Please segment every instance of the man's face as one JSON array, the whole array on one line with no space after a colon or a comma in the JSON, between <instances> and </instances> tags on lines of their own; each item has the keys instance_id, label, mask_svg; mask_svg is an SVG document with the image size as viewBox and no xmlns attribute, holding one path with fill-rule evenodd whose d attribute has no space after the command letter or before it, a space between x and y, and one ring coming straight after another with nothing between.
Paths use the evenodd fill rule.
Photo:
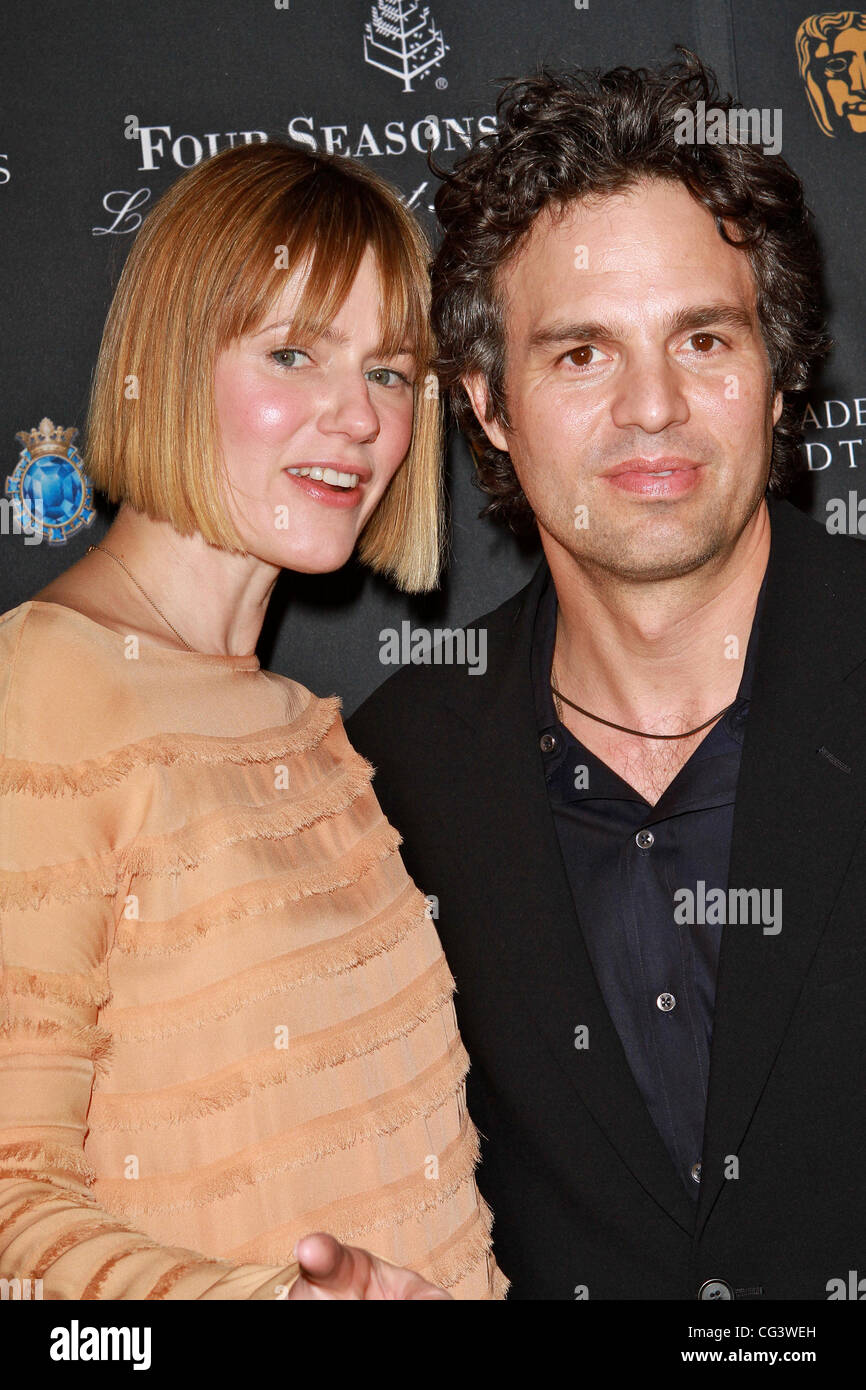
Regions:
<instances>
[{"instance_id":1,"label":"man's face","mask_svg":"<svg viewBox=\"0 0 866 1390\"><path fill-rule=\"evenodd\" d=\"M747 257L720 239L711 214L697 204L681 184L651 180L614 196L571 204L561 219L541 213L518 257L500 275L506 327L506 398L511 429L484 424L493 445L510 453L519 480L537 518L548 559L563 550L580 563L632 580L661 579L687 573L730 550L763 496L769 471L773 426L782 409L782 394L771 395L771 373L755 313L755 284ZM485 396L483 383L477 377L464 381L483 424Z\"/></svg>"}]
</instances>

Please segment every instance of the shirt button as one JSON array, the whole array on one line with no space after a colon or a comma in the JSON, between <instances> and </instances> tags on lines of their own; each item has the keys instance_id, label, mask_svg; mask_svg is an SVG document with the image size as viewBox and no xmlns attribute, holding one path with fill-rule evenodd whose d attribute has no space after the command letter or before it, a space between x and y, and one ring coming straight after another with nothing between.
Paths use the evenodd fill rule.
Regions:
<instances>
[{"instance_id":1,"label":"shirt button","mask_svg":"<svg viewBox=\"0 0 866 1390\"><path fill-rule=\"evenodd\" d=\"M543 752L548 753L554 751L557 745L557 741L555 736L547 733L541 736L540 741L540 747Z\"/></svg>"},{"instance_id":2,"label":"shirt button","mask_svg":"<svg viewBox=\"0 0 866 1390\"><path fill-rule=\"evenodd\" d=\"M653 845L655 837L651 831L647 829L643 829L636 833L635 839L637 844L641 849L645 849L649 848Z\"/></svg>"},{"instance_id":3,"label":"shirt button","mask_svg":"<svg viewBox=\"0 0 866 1390\"><path fill-rule=\"evenodd\" d=\"M665 992L658 996L656 1002L657 1006L661 1011L666 1012L672 1011L675 1007L676 1003L675 997L671 993Z\"/></svg>"},{"instance_id":4,"label":"shirt button","mask_svg":"<svg viewBox=\"0 0 866 1390\"><path fill-rule=\"evenodd\" d=\"M692 1165L690 1169L690 1176L695 1182L699 1184L701 1180L701 1176L702 1166L701 1161L698 1161Z\"/></svg>"},{"instance_id":5,"label":"shirt button","mask_svg":"<svg viewBox=\"0 0 866 1390\"><path fill-rule=\"evenodd\" d=\"M704 1282L698 1292L698 1300L732 1300L734 1296L732 1287L725 1281L713 1279Z\"/></svg>"}]
</instances>

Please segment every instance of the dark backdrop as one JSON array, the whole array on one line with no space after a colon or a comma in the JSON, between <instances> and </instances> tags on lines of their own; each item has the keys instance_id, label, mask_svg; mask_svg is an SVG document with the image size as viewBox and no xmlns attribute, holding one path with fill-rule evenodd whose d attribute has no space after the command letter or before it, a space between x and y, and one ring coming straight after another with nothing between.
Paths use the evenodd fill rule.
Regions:
<instances>
[{"instance_id":1,"label":"dark backdrop","mask_svg":"<svg viewBox=\"0 0 866 1390\"><path fill-rule=\"evenodd\" d=\"M838 346L810 395L807 441L794 501L824 521L829 500L858 493L860 470L866 466L866 329L862 311L866 281L863 229L866 206L866 136L851 121L829 136L814 117L798 67L794 38L803 19L824 12L806 0L525 0L378 0L149 0L144 5L106 0L30 0L5 17L0 139L0 224L3 230L3 387L0 405L0 493L19 460L15 435L48 416L57 424L82 428L90 376L109 299L134 231L150 205L186 167L233 142L264 136L357 155L396 185L432 234L433 181L423 153L430 128L440 163L454 161L467 139L491 129L495 95L503 79L525 74L539 63L613 66L669 60L678 41L699 52L743 106L782 110L782 154L803 177L826 255L830 327ZM534 566L535 554L478 513L483 504L464 443L452 437L448 455L453 555L440 592L413 600L351 563L333 577L283 576L261 643L262 661L324 694L341 693L346 715L394 669L379 664L380 630L409 618L414 626L458 626L520 588ZM25 545L4 511L0 550L0 612L27 599L103 534L109 515L101 509L92 524L60 544ZM424 73L403 75L372 64L395 13L421 26L439 60ZM852 58L853 87L866 88L866 70Z\"/></svg>"}]
</instances>

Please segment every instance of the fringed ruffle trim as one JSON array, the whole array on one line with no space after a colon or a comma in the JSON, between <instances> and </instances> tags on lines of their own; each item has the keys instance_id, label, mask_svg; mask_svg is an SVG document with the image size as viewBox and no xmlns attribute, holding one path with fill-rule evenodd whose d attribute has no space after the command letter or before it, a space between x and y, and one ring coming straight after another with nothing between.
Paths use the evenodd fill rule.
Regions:
<instances>
[{"instance_id":1,"label":"fringed ruffle trim","mask_svg":"<svg viewBox=\"0 0 866 1390\"><path fill-rule=\"evenodd\" d=\"M204 1264L214 1272L223 1268L228 1274L232 1267L231 1263L212 1260L206 1261L189 1256L175 1264L163 1274L151 1290L145 1297L145 1301L156 1301L165 1299L172 1295L175 1290L185 1276L195 1270L200 1270Z\"/></svg>"},{"instance_id":2,"label":"fringed ruffle trim","mask_svg":"<svg viewBox=\"0 0 866 1390\"><path fill-rule=\"evenodd\" d=\"M44 1143L37 1141L26 1141L0 1146L0 1176L7 1178L27 1178L44 1182L60 1182L64 1175L90 1187L95 1179L95 1172L82 1150L55 1143Z\"/></svg>"},{"instance_id":3,"label":"fringed ruffle trim","mask_svg":"<svg viewBox=\"0 0 866 1390\"><path fill-rule=\"evenodd\" d=\"M36 1208L48 1202L56 1203L58 1199L58 1189L54 1184L41 1180L35 1188L32 1183L26 1182L24 1186L27 1195L15 1205L4 1205L2 1220L0 1220L0 1235L8 1236L13 1231L20 1217L29 1217ZM85 1201L88 1208L92 1210L92 1198L81 1199L77 1197L71 1205L83 1205ZM21 1277L33 1277L26 1270ZM21 1178L21 1173L15 1173L16 1178ZM64 1193L64 1200L67 1200L67 1193Z\"/></svg>"},{"instance_id":4,"label":"fringed ruffle trim","mask_svg":"<svg viewBox=\"0 0 866 1390\"><path fill-rule=\"evenodd\" d=\"M122 1261L132 1258L141 1253L153 1253L155 1242L148 1239L130 1245L124 1244L123 1248L114 1252L93 1274L81 1294L81 1301L89 1301L99 1299L106 1282L113 1271ZM191 1266L189 1261L181 1267L185 1270Z\"/></svg>"},{"instance_id":5,"label":"fringed ruffle trim","mask_svg":"<svg viewBox=\"0 0 866 1390\"><path fill-rule=\"evenodd\" d=\"M461 1132L439 1157L439 1178L429 1179L422 1175L413 1178L398 1192L394 1184L385 1188L380 1197L371 1193L366 1206L368 1215L341 1227L340 1240L363 1245L367 1234L383 1227L413 1219L444 1205L468 1182L472 1182L480 1156L480 1142L476 1129L466 1115Z\"/></svg>"},{"instance_id":6,"label":"fringed ruffle trim","mask_svg":"<svg viewBox=\"0 0 866 1390\"><path fill-rule=\"evenodd\" d=\"M69 901L82 897L109 897L134 878L173 874L197 867L233 845L250 840L276 840L308 829L317 822L340 815L370 787L371 765L352 750L331 776L308 797L260 808L238 807L205 816L191 826L170 835L147 838L122 850L35 869L0 872L0 908L38 906L44 900Z\"/></svg>"},{"instance_id":7,"label":"fringed ruffle trim","mask_svg":"<svg viewBox=\"0 0 866 1390\"><path fill-rule=\"evenodd\" d=\"M35 971L23 967L7 966L0 970L0 994L19 994L81 1007L103 1007L111 996L106 963L102 962L86 974Z\"/></svg>"},{"instance_id":8,"label":"fringed ruffle trim","mask_svg":"<svg viewBox=\"0 0 866 1390\"><path fill-rule=\"evenodd\" d=\"M228 890L168 920L146 922L122 919L115 937L114 948L123 954L137 957L168 956L186 950L219 928L256 917L317 894L330 894L355 884L372 868L386 859L400 847L401 836L383 817L373 831L366 835L345 854L329 862Z\"/></svg>"},{"instance_id":9,"label":"fringed ruffle trim","mask_svg":"<svg viewBox=\"0 0 866 1390\"><path fill-rule=\"evenodd\" d=\"M366 1101L334 1115L327 1116L278 1135L241 1154L197 1170L192 1179L187 1174L170 1174L151 1179L140 1176L136 1181L100 1176L96 1184L96 1197L107 1210L128 1217L168 1213L203 1206L231 1197L242 1189L270 1179L275 1175L323 1160L335 1152L346 1151L357 1144L392 1135L416 1118L426 1119L463 1087L470 1062L462 1043L457 1037L442 1058L411 1082L375 1101Z\"/></svg>"},{"instance_id":10,"label":"fringed ruffle trim","mask_svg":"<svg viewBox=\"0 0 866 1390\"><path fill-rule=\"evenodd\" d=\"M119 1042L142 1041L173 1036L221 1021L274 994L287 992L308 981L343 974L394 948L413 931L429 923L425 910L425 899L409 879L396 908L391 906L374 920L340 936L277 958L271 958L232 977L175 1000L105 1012L103 1022Z\"/></svg>"},{"instance_id":11,"label":"fringed ruffle trim","mask_svg":"<svg viewBox=\"0 0 866 1390\"><path fill-rule=\"evenodd\" d=\"M449 1290L459 1284L483 1262L486 1266L487 1292L485 1301L504 1300L510 1287L510 1282L496 1265L492 1247L493 1216L491 1210L479 1193L476 1214L453 1234L450 1240L433 1252L431 1259L417 1268L431 1282ZM461 1296L459 1289L456 1296Z\"/></svg>"},{"instance_id":12,"label":"fringed ruffle trim","mask_svg":"<svg viewBox=\"0 0 866 1390\"><path fill-rule=\"evenodd\" d=\"M0 1056L23 1053L55 1056L63 1054L84 1058L92 1062L97 1074L107 1074L112 1045L111 1033L96 1024L72 1028L55 1021L43 1019L38 1021L22 1018L3 1023L0 1027Z\"/></svg>"},{"instance_id":13,"label":"fringed ruffle trim","mask_svg":"<svg viewBox=\"0 0 866 1390\"><path fill-rule=\"evenodd\" d=\"M428 1213L446 1205L462 1187L473 1180L479 1154L478 1134L467 1116L460 1132L439 1156L439 1176L435 1179L426 1178L421 1163L418 1172L392 1183L320 1206L297 1215L283 1227L229 1252L232 1259L276 1265L285 1264L296 1239L305 1234L321 1230L328 1231L341 1241L375 1250L379 1242L375 1238L376 1230L422 1219Z\"/></svg>"},{"instance_id":14,"label":"fringed ruffle trim","mask_svg":"<svg viewBox=\"0 0 866 1390\"><path fill-rule=\"evenodd\" d=\"M287 1050L268 1049L211 1075L164 1090L116 1094L94 1090L88 1119L91 1131L131 1131L177 1124L230 1108L258 1091L279 1085L289 1077L313 1073L368 1054L407 1034L452 1002L454 982L442 953L421 977L385 1003L351 1021L294 1039Z\"/></svg>"},{"instance_id":15,"label":"fringed ruffle trim","mask_svg":"<svg viewBox=\"0 0 866 1390\"><path fill-rule=\"evenodd\" d=\"M159 734L117 749L101 757L72 764L37 763L29 760L0 758L0 793L24 792L39 796L90 795L121 783L133 772L148 766L168 767L189 765L250 764L277 762L315 749L330 730L340 710L340 697L333 696L324 699L314 696L292 724L276 726L234 739L193 733Z\"/></svg>"},{"instance_id":16,"label":"fringed ruffle trim","mask_svg":"<svg viewBox=\"0 0 866 1390\"><path fill-rule=\"evenodd\" d=\"M479 1207L470 1219L442 1246L435 1251L431 1259L417 1269L428 1281L441 1288L450 1290L478 1268L479 1264L487 1262L491 1248L489 1216L483 1207Z\"/></svg>"},{"instance_id":17,"label":"fringed ruffle trim","mask_svg":"<svg viewBox=\"0 0 866 1390\"><path fill-rule=\"evenodd\" d=\"M54 1263L70 1250L79 1244L83 1245L92 1238L115 1234L122 1234L128 1236L132 1234L126 1225L109 1220L105 1216L99 1215L90 1220L80 1221L55 1239L39 1256L34 1267L35 1277L43 1277Z\"/></svg>"}]
</instances>

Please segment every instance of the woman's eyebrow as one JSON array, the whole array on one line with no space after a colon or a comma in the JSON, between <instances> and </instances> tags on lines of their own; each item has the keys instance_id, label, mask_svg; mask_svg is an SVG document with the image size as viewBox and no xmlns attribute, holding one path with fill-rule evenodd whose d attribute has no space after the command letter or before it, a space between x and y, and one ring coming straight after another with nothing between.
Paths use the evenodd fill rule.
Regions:
<instances>
[{"instance_id":1,"label":"woman's eyebrow","mask_svg":"<svg viewBox=\"0 0 866 1390\"><path fill-rule=\"evenodd\" d=\"M340 346L345 346L350 340L347 334L331 325L323 328L312 335L314 340L320 340ZM256 332L255 336L262 336L269 333L282 332L290 334L294 331L299 331L294 323L290 321L269 323ZM380 342L374 350L377 355L387 355L395 357L416 355L415 349L409 344L402 345L388 354L385 343ZM303 337L310 338L308 334L304 332Z\"/></svg>"},{"instance_id":2,"label":"woman's eyebrow","mask_svg":"<svg viewBox=\"0 0 866 1390\"><path fill-rule=\"evenodd\" d=\"M328 326L313 333L313 337L340 345L344 345L349 341L348 336L340 330ZM265 324L254 336L259 336L272 332L284 332L289 333L302 331L295 322L288 320ZM304 336L310 336L308 331L304 331Z\"/></svg>"},{"instance_id":3,"label":"woman's eyebrow","mask_svg":"<svg viewBox=\"0 0 866 1390\"><path fill-rule=\"evenodd\" d=\"M416 350L410 345L403 345L389 352L387 346L384 342L380 342L376 349L376 353L386 356L396 357L407 356L416 357Z\"/></svg>"}]
</instances>

